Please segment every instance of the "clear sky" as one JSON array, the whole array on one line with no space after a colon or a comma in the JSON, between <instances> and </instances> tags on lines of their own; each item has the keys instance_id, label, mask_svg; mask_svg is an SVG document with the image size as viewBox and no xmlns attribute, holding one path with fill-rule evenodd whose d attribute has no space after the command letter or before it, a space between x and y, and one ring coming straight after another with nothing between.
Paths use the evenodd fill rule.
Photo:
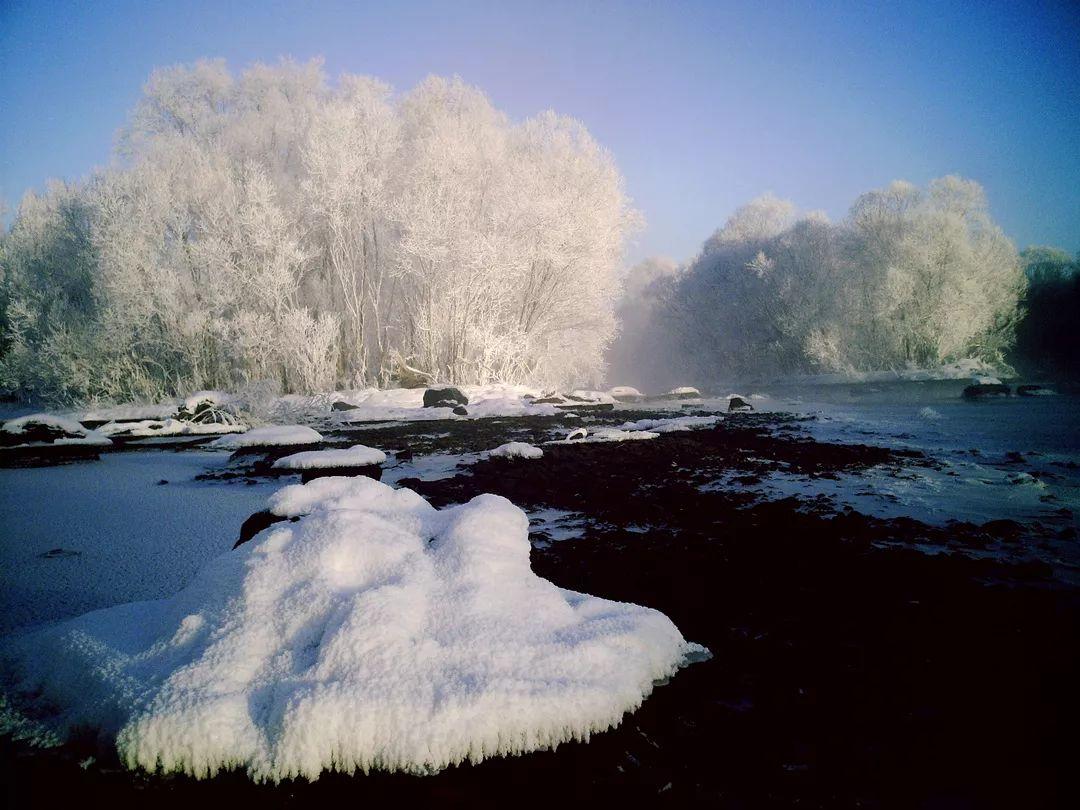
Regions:
<instances>
[{"instance_id":1,"label":"clear sky","mask_svg":"<svg viewBox=\"0 0 1080 810\"><path fill-rule=\"evenodd\" d=\"M631 248L631 260L656 253L686 260L738 205L767 190L839 219L857 194L900 177L919 184L946 173L960 173L984 184L995 217L1020 248L1035 242L1080 251L1080 3L973 0L898 3L678 2L348 2L156 2L0 0L0 196L10 205L50 176L76 180L109 160L113 139L153 67L222 56L235 68L285 55L300 59L323 56L330 76L348 72L376 75L404 91L428 74L456 74L485 90L496 105L517 119L548 108L577 117L612 151L648 224Z\"/></svg>"}]
</instances>

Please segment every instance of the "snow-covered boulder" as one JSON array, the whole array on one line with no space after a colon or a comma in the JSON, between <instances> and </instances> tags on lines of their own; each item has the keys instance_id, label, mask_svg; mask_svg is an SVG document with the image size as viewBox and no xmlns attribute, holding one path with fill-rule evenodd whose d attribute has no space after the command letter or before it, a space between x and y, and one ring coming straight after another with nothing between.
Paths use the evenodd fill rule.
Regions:
<instances>
[{"instance_id":1,"label":"snow-covered boulder","mask_svg":"<svg viewBox=\"0 0 1080 810\"><path fill-rule=\"evenodd\" d=\"M32 711L38 721L62 737L88 728L114 741L126 765L206 776L238 766L257 779L314 778L325 770L381 769L428 773L456 763L543 749L609 729L641 704L658 682L708 651L684 640L672 621L656 610L564 590L531 572L528 516L501 496L481 495L467 503L437 511L412 490L396 490L366 478L325 478L280 490L270 501L274 512L301 519L268 527L251 542L210 562L183 591L168 599L110 607L3 642L2 654L12 668L11 708Z\"/></svg>"},{"instance_id":2,"label":"snow-covered boulder","mask_svg":"<svg viewBox=\"0 0 1080 810\"><path fill-rule=\"evenodd\" d=\"M643 401L645 397L638 389L628 386L615 386L608 391L609 396L621 403L635 403Z\"/></svg>"},{"instance_id":3,"label":"snow-covered boulder","mask_svg":"<svg viewBox=\"0 0 1080 810\"><path fill-rule=\"evenodd\" d=\"M540 459L543 455L543 449L527 443L514 441L499 446L489 451L489 456L497 458L514 459Z\"/></svg>"},{"instance_id":4,"label":"snow-covered boulder","mask_svg":"<svg viewBox=\"0 0 1080 810\"><path fill-rule=\"evenodd\" d=\"M271 474L281 474L300 473L302 482L306 482L325 476L340 476L363 475L379 480L382 476L382 464L386 459L386 454L377 449L358 444L348 448L339 448L303 451L278 458L270 466Z\"/></svg>"},{"instance_id":5,"label":"snow-covered boulder","mask_svg":"<svg viewBox=\"0 0 1080 810\"><path fill-rule=\"evenodd\" d=\"M68 446L102 447L112 445L111 439L93 430L87 429L77 421L52 414L38 413L8 420L0 428L0 448L13 450L17 449Z\"/></svg>"},{"instance_id":6,"label":"snow-covered boulder","mask_svg":"<svg viewBox=\"0 0 1080 810\"><path fill-rule=\"evenodd\" d=\"M254 429L242 434L225 436L212 442L208 446L213 448L235 450L246 448L279 447L315 444L322 441L322 436L312 428L301 425L274 425Z\"/></svg>"},{"instance_id":7,"label":"snow-covered boulder","mask_svg":"<svg viewBox=\"0 0 1080 810\"><path fill-rule=\"evenodd\" d=\"M693 387L685 386L675 388L659 396L657 399L682 401L691 400L697 400L701 398L701 394L699 390Z\"/></svg>"}]
</instances>

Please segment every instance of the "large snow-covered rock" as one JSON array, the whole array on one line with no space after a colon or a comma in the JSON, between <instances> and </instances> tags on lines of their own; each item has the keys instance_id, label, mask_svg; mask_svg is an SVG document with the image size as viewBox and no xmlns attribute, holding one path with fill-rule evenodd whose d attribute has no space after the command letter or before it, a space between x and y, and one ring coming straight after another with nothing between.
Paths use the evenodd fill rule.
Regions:
<instances>
[{"instance_id":1,"label":"large snow-covered rock","mask_svg":"<svg viewBox=\"0 0 1080 810\"><path fill-rule=\"evenodd\" d=\"M109 446L112 442L108 437L86 428L76 421L52 414L37 413L6 421L0 428L0 448L11 449L57 446Z\"/></svg>"},{"instance_id":2,"label":"large snow-covered rock","mask_svg":"<svg viewBox=\"0 0 1080 810\"><path fill-rule=\"evenodd\" d=\"M543 457L543 449L527 443L514 441L499 446L489 451L489 456L497 458L516 459L538 459Z\"/></svg>"},{"instance_id":3,"label":"large snow-covered rock","mask_svg":"<svg viewBox=\"0 0 1080 810\"><path fill-rule=\"evenodd\" d=\"M2 654L15 675L15 706L30 700L39 721L62 736L89 727L112 739L127 766L204 775L241 767L256 779L314 777L324 770L384 769L426 773L460 762L541 749L607 729L641 704L654 685L706 650L685 641L671 621L656 610L564 590L530 571L527 515L504 498L482 494L466 504L437 511L417 494L363 478L326 478L282 489L270 500L272 513L301 519L268 527L249 543L212 561L184 590L169 599L106 608L3 643Z\"/></svg>"},{"instance_id":4,"label":"large snow-covered rock","mask_svg":"<svg viewBox=\"0 0 1080 810\"><path fill-rule=\"evenodd\" d=\"M342 448L308 451L304 451L280 458L273 462L272 468L293 470L327 469L357 467L381 464L386 461L385 453L377 449L358 444L347 448Z\"/></svg>"},{"instance_id":5,"label":"large snow-covered rock","mask_svg":"<svg viewBox=\"0 0 1080 810\"><path fill-rule=\"evenodd\" d=\"M255 447L279 447L314 444L322 441L322 436L312 428L301 425L272 425L251 430L241 434L224 436L210 443L209 447L234 450Z\"/></svg>"}]
</instances>

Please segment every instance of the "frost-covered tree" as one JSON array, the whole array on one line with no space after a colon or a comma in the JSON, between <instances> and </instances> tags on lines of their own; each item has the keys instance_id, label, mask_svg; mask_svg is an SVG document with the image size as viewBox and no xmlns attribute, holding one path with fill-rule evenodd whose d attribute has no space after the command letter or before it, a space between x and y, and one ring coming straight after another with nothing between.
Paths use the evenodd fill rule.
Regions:
<instances>
[{"instance_id":1,"label":"frost-covered tree","mask_svg":"<svg viewBox=\"0 0 1080 810\"><path fill-rule=\"evenodd\" d=\"M793 372L872 370L935 365L969 356L1001 364L1014 340L1025 280L1015 248L990 219L983 190L974 182L951 176L935 180L925 192L903 181L860 196L844 221L832 225L821 214L796 215L794 205L767 195L743 207L706 242L700 254L679 277L660 316L676 329L680 356L693 366L693 378L703 382L727 378L758 378Z\"/></svg>"},{"instance_id":2,"label":"frost-covered tree","mask_svg":"<svg viewBox=\"0 0 1080 810\"><path fill-rule=\"evenodd\" d=\"M81 185L51 187L44 196L28 195L3 243L3 385L6 390L60 399L156 397L193 388L237 386L271 378L287 391L388 383L405 367L433 381L482 382L497 380L558 385L596 380L615 326L614 305L623 243L636 221L611 158L577 122L547 113L517 125L495 109L481 92L456 79L430 78L400 98L376 79L345 76L331 86L317 62L254 66L236 78L219 60L154 71L120 138L114 165Z\"/></svg>"}]
</instances>

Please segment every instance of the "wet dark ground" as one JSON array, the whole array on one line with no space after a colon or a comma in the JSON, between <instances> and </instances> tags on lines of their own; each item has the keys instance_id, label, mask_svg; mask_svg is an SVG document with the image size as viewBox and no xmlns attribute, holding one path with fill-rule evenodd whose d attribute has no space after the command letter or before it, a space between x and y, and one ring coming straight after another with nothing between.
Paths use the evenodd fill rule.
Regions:
<instances>
[{"instance_id":1,"label":"wet dark ground","mask_svg":"<svg viewBox=\"0 0 1080 810\"><path fill-rule=\"evenodd\" d=\"M402 480L439 506L493 491L526 508L551 507L587 517L580 539L535 544L533 570L563 587L655 607L670 616L686 638L707 645L714 658L681 671L614 730L556 750L450 769L432 777L327 774L315 782L255 786L241 773L205 780L128 773L100 753L83 769L89 749L75 745L43 753L4 741L2 779L10 806L39 806L48 803L174 805L249 803L265 806L380 802L483 806L597 803L705 803L721 807L1076 807L1079 592L1057 580L1046 564L969 552L1041 541L1036 530L1006 521L933 527L908 519L878 520L819 501L764 501L745 489L701 489L722 474L748 483L778 468L816 476L934 463L933 459L878 447L812 442L792 417L739 415L713 429L664 435L653 441L547 447L541 461L482 460L455 477L434 481ZM508 440L541 440L561 433L566 420L554 418L458 422L351 431L330 439L416 453L478 451ZM586 418L611 424L639 416L623 412ZM926 542L947 548L931 557L915 549Z\"/></svg>"}]
</instances>

